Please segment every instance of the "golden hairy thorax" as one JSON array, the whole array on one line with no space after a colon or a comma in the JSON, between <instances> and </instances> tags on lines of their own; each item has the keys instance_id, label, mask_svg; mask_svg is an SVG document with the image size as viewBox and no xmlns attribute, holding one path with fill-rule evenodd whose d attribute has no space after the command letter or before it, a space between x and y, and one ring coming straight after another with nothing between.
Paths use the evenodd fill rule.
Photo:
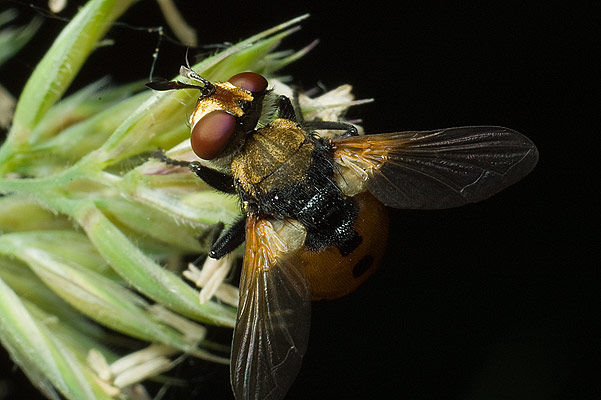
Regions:
<instances>
[{"instance_id":1,"label":"golden hairy thorax","mask_svg":"<svg viewBox=\"0 0 601 400\"><path fill-rule=\"evenodd\" d=\"M253 196L263 195L276 188L302 181L306 176L311 163L311 158L314 148L314 144L308 140L305 132L292 121L285 119L277 119L264 128L260 129L247 139L241 151L233 160L231 166L233 175L244 191Z\"/></svg>"}]
</instances>

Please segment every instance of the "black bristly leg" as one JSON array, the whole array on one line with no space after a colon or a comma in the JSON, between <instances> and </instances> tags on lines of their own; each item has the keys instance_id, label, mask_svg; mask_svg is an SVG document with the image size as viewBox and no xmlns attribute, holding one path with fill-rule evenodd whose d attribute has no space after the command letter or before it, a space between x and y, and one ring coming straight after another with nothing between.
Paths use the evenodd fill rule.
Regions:
<instances>
[{"instance_id":1,"label":"black bristly leg","mask_svg":"<svg viewBox=\"0 0 601 400\"><path fill-rule=\"evenodd\" d=\"M208 243L208 247L211 248L216 241L224 230L224 226L223 222L217 222L206 229L197 239L201 243Z\"/></svg>"},{"instance_id":2,"label":"black bristly leg","mask_svg":"<svg viewBox=\"0 0 601 400\"><path fill-rule=\"evenodd\" d=\"M190 163L187 161L177 160L167 157L162 149L160 149L150 155L151 158L155 158L168 165L176 166L185 167L189 166Z\"/></svg>"},{"instance_id":3,"label":"black bristly leg","mask_svg":"<svg viewBox=\"0 0 601 400\"><path fill-rule=\"evenodd\" d=\"M357 128L352 124L339 121L323 121L321 120L305 121L302 115L299 102L298 92L294 91L292 102L287 96L280 96L278 103L279 117L288 119L297 123L304 128L310 130L322 130L326 129L331 130L344 130L340 137L358 136Z\"/></svg>"},{"instance_id":4,"label":"black bristly leg","mask_svg":"<svg viewBox=\"0 0 601 400\"><path fill-rule=\"evenodd\" d=\"M228 229L224 231L212 245L209 255L212 258L218 259L235 250L238 246L244 242L245 238L246 215L243 215L240 219L236 220Z\"/></svg>"},{"instance_id":5,"label":"black bristly leg","mask_svg":"<svg viewBox=\"0 0 601 400\"><path fill-rule=\"evenodd\" d=\"M304 119L300 105L299 98L299 93L298 89L293 91L292 104L294 111L295 109L296 118L297 116L296 121L301 124L304 124L305 120Z\"/></svg>"},{"instance_id":6,"label":"black bristly leg","mask_svg":"<svg viewBox=\"0 0 601 400\"><path fill-rule=\"evenodd\" d=\"M217 190L230 194L237 194L236 189L234 184L234 180L232 176L204 166L198 162L194 161L189 163L188 166L196 175L210 186Z\"/></svg>"},{"instance_id":7,"label":"black bristly leg","mask_svg":"<svg viewBox=\"0 0 601 400\"><path fill-rule=\"evenodd\" d=\"M209 256L218 259L236 249L245 239L245 231L246 217L245 215L233 223L228 229L224 231L224 226L222 222L217 223L207 230L198 240L202 242L209 236L211 246ZM210 186L220 191L232 194L236 193L233 177L202 165L198 161L191 162L172 159L166 156L161 149L150 156L170 165L187 167Z\"/></svg>"},{"instance_id":8,"label":"black bristly leg","mask_svg":"<svg viewBox=\"0 0 601 400\"><path fill-rule=\"evenodd\" d=\"M221 234L224 230L224 226L223 222L218 222L212 225L211 225L205 230L197 238L198 242L202 245L208 244L209 250L210 250ZM197 258L193 263L193 264L197 266L202 265L205 259L204 255Z\"/></svg>"},{"instance_id":9,"label":"black bristly leg","mask_svg":"<svg viewBox=\"0 0 601 400\"><path fill-rule=\"evenodd\" d=\"M190 162L181 160L177 160L167 157L162 150L159 150L149 156L155 158L168 165L187 167L201 179L210 186L219 191L230 194L236 194L236 190L234 185L234 181L232 176L204 166L196 161Z\"/></svg>"},{"instance_id":10,"label":"black bristly leg","mask_svg":"<svg viewBox=\"0 0 601 400\"><path fill-rule=\"evenodd\" d=\"M283 95L279 96L277 107L278 111L278 116L281 118L287 119L298 123L303 126L304 120L299 103L298 92L294 90L292 102L288 97Z\"/></svg>"},{"instance_id":11,"label":"black bristly leg","mask_svg":"<svg viewBox=\"0 0 601 400\"><path fill-rule=\"evenodd\" d=\"M333 130L344 130L345 132L341 134L342 137L357 136L358 134L357 128L353 125L349 123L338 121L327 121L315 120L313 121L307 121L302 124L302 127L309 130L326 130L324 129Z\"/></svg>"},{"instance_id":12,"label":"black bristly leg","mask_svg":"<svg viewBox=\"0 0 601 400\"><path fill-rule=\"evenodd\" d=\"M278 117L290 120L290 121L297 122L301 116L298 115L301 113L297 113L297 109L293 105L289 98L287 96L281 95L278 99L277 107L278 111Z\"/></svg>"}]
</instances>

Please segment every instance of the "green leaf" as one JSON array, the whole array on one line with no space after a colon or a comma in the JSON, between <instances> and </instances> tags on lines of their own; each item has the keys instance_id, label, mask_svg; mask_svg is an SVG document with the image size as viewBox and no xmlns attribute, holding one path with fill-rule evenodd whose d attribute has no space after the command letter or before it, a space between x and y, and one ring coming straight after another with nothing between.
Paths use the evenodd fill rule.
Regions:
<instances>
[{"instance_id":1,"label":"green leaf","mask_svg":"<svg viewBox=\"0 0 601 400\"><path fill-rule=\"evenodd\" d=\"M92 242L100 253L112 266L115 270L140 292L172 310L193 319L214 324L233 327L235 319L235 310L217 303L209 302L199 305L197 292L185 283L176 275L157 264L139 249L96 208L87 206L80 209L76 216Z\"/></svg>"},{"instance_id":2,"label":"green leaf","mask_svg":"<svg viewBox=\"0 0 601 400\"><path fill-rule=\"evenodd\" d=\"M60 99L89 55L112 24L135 0L92 0L85 5L62 31L46 54L36 67L28 81L18 101L12 126L7 140L18 147L27 147L27 142L31 133L53 104Z\"/></svg>"},{"instance_id":3,"label":"green leaf","mask_svg":"<svg viewBox=\"0 0 601 400\"><path fill-rule=\"evenodd\" d=\"M0 279L0 340L15 362L20 366L30 379L48 398L59 399L52 386L56 387L63 395L70 399L95 399L110 398L99 386L89 373L85 372L87 367L78 362L76 358L63 344L56 340L51 331L43 324L34 318L14 291Z\"/></svg>"},{"instance_id":4,"label":"green leaf","mask_svg":"<svg viewBox=\"0 0 601 400\"><path fill-rule=\"evenodd\" d=\"M41 18L34 18L28 25L17 28L6 28L0 31L0 66L15 54L30 40L41 25ZM16 17L16 12L13 10L7 10L0 13L0 26L7 23Z\"/></svg>"}]
</instances>

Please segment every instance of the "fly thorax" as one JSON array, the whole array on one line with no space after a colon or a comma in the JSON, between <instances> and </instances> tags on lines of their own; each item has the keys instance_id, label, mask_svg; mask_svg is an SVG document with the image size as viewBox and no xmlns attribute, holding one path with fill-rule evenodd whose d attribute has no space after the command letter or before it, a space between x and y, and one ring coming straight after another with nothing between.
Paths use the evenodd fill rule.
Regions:
<instances>
[{"instance_id":1,"label":"fly thorax","mask_svg":"<svg viewBox=\"0 0 601 400\"><path fill-rule=\"evenodd\" d=\"M313 142L307 139L306 133L292 121L285 119L276 119L269 125L254 132L245 142L241 150L233 159L231 165L232 174L239 187L244 192L255 198L267 195L269 192L302 182L306 179L312 160L312 156L315 146Z\"/></svg>"}]
</instances>

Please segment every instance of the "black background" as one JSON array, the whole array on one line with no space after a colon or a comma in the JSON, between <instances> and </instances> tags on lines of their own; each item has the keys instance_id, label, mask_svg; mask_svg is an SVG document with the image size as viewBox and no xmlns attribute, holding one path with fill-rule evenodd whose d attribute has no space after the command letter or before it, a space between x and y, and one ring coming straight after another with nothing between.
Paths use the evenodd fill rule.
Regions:
<instances>
[{"instance_id":1,"label":"black background","mask_svg":"<svg viewBox=\"0 0 601 400\"><path fill-rule=\"evenodd\" d=\"M284 48L300 48L317 37L322 41L309 55L284 70L307 90L319 82L328 88L351 82L358 98L374 97L376 101L353 111L370 133L482 124L505 125L528 135L539 147L540 163L530 176L486 202L446 211L393 211L389 254L380 271L357 292L339 301L314 303L310 343L302 369L287 398L402 399L592 399L601 398L599 314L599 246L597 172L598 151L592 117L599 112L599 98L593 96L595 67L590 63L599 46L598 19L586 2L576 4L502 1L495 5L468 5L463 2L398 3L387 7L369 3L331 1L240 5L178 1L188 21L198 29L201 44L233 42L304 13L312 13L300 32L284 42ZM77 87L109 73L117 83L148 76L157 35L125 26L115 26L108 35L116 44L96 50L75 83ZM41 34L0 71L0 81L16 94L65 21L46 17ZM231 398L226 369L196 362L179 371L193 383L188 389L170 391L167 398ZM156 3L146 1L131 9L122 20L135 27L163 25ZM156 69L159 75L171 77L183 61L185 49L163 40ZM15 395L29 385L4 354L0 375ZM21 10L23 20L34 12L23 1L7 3ZM70 18L77 7L72 4L63 15Z\"/></svg>"}]
</instances>

